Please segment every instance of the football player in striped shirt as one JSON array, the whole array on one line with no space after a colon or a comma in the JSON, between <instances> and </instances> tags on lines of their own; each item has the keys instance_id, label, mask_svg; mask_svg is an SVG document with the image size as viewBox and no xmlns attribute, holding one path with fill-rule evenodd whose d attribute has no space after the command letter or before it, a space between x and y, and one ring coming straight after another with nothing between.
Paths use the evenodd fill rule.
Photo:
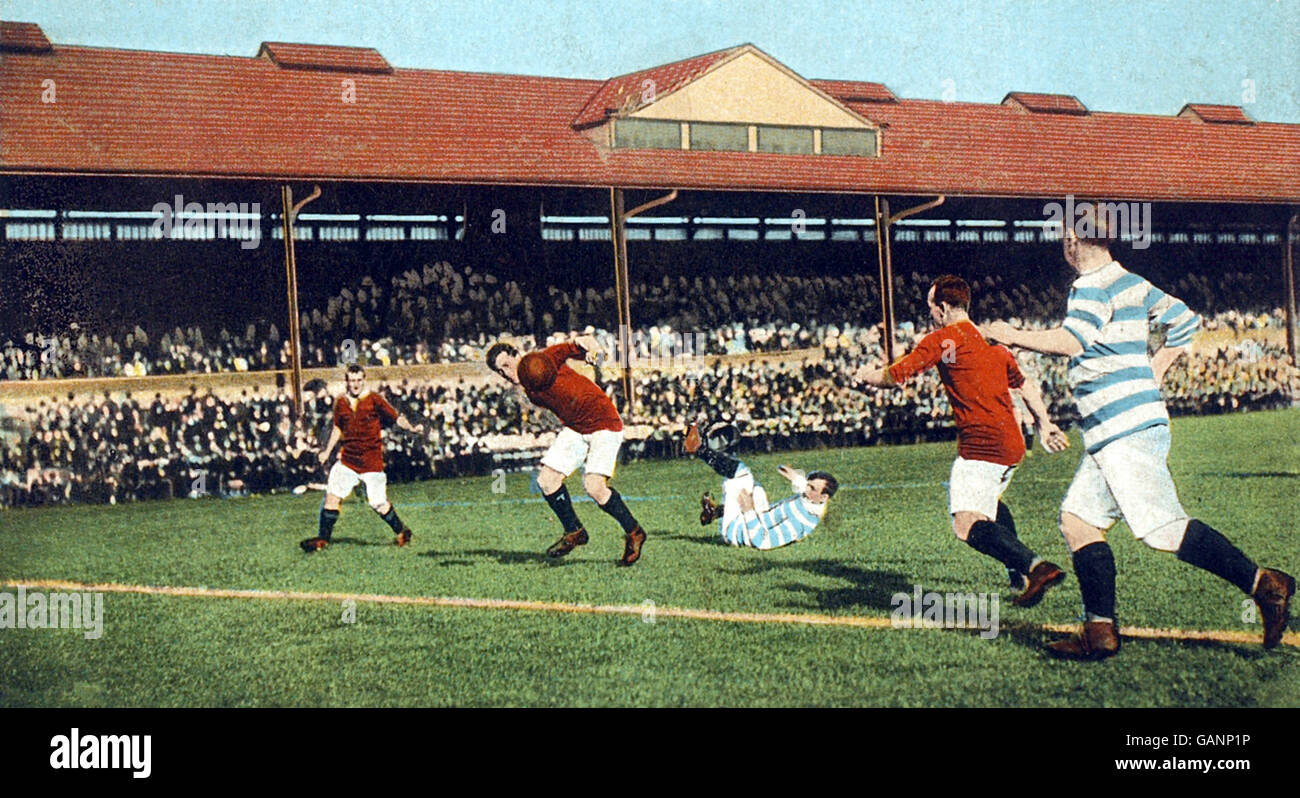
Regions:
<instances>
[{"instance_id":1,"label":"football player in striped shirt","mask_svg":"<svg viewBox=\"0 0 1300 798\"><path fill-rule=\"evenodd\" d=\"M991 339L1041 352L1070 357L1068 380L1082 418L1085 453L1061 506L1060 528L1071 551L1086 614L1082 633L1048 647L1055 656L1079 659L1101 659L1117 653L1120 644L1115 615L1115 562L1104 535L1122 517L1138 539L1155 550L1168 552L1237 586L1257 602L1264 625L1263 646L1270 649L1280 642L1287 623L1289 601L1295 590L1295 579L1281 571L1259 567L1222 534L1199 519L1190 518L1179 501L1167 462L1170 445L1169 419L1159 388L1169 366L1187 350L1201 319L1182 302L1125 269L1110 255L1109 242L1115 235L1109 214L1092 205L1063 230L1064 259L1077 271L1062 326L1047 330L1019 330L1002 321L987 326L983 332ZM1165 345L1148 358L1148 332L1151 324L1166 327Z\"/></svg>"},{"instance_id":2,"label":"football player in striped shirt","mask_svg":"<svg viewBox=\"0 0 1300 798\"><path fill-rule=\"evenodd\" d=\"M958 455L952 467L948 485L950 515L954 535L975 550L1004 564L1013 588L1021 591L1012 603L1023 608L1038 605L1047 589L1062 582L1066 574L1056 565L1041 558L1018 538L1013 516L1001 499L1026 452L1025 440L1014 412L1012 392L1020 394L1037 422L1044 448L1053 453L1069 447L1068 438L1051 420L1036 382L1025 380L1014 357L1005 347L990 345L967 316L972 296L968 282L954 275L942 275L933 282L926 296L931 318L937 328L922 339L913 351L884 368L861 367L854 376L860 383L877 388L894 387L931 368L937 369L949 399L958 433Z\"/></svg>"},{"instance_id":3,"label":"football player in striped shirt","mask_svg":"<svg viewBox=\"0 0 1300 798\"><path fill-rule=\"evenodd\" d=\"M715 504L707 492L702 498L701 524L706 525L717 519L720 536L729 545L768 550L791 544L807 537L822 520L830 499L838 489L838 480L823 470L807 474L783 465L778 472L792 483L792 495L771 504L766 492L743 462L719 449L715 450L703 442L697 422L688 428L683 447L687 454L695 454L724 478L722 506Z\"/></svg>"},{"instance_id":4,"label":"football player in striped shirt","mask_svg":"<svg viewBox=\"0 0 1300 798\"><path fill-rule=\"evenodd\" d=\"M335 445L342 442L338 459L329 472L325 497L320 513L318 536L303 540L300 545L304 552L312 553L324 548L329 544L334 526L340 514L341 502L349 496L359 482L365 483L367 503L394 530L396 546L406 546L412 538L412 532L398 516L395 509L387 499L381 431L385 426L396 424L399 428L419 434L423 433L424 425L413 425L379 394L365 390L365 371L360 365L352 363L345 370L346 393L335 400L332 432L319 456L322 467L327 461Z\"/></svg>"}]
</instances>

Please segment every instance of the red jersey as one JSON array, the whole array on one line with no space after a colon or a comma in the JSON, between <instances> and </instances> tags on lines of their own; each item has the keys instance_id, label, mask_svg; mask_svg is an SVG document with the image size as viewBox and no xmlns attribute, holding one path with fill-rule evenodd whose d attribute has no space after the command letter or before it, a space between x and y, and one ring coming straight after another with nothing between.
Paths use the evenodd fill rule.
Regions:
<instances>
[{"instance_id":1,"label":"red jersey","mask_svg":"<svg viewBox=\"0 0 1300 798\"><path fill-rule=\"evenodd\" d=\"M398 411L379 394L370 392L355 400L345 394L337 398L334 407L334 423L342 432L342 441L339 458L342 463L358 473L379 472L384 471L383 450L380 434L383 427L396 421L399 416Z\"/></svg>"},{"instance_id":2,"label":"red jersey","mask_svg":"<svg viewBox=\"0 0 1300 798\"><path fill-rule=\"evenodd\" d=\"M936 365L948 395L958 431L959 456L967 459L987 461L1007 466L1016 465L1025 455L1024 439L1017 421L1009 390L1021 386L1025 380L1007 347L988 344L971 321L962 321L926 335L913 351L890 366L888 372L895 382L899 383Z\"/></svg>"},{"instance_id":3,"label":"red jersey","mask_svg":"<svg viewBox=\"0 0 1300 798\"><path fill-rule=\"evenodd\" d=\"M545 348L541 353L555 363L557 370L556 379L549 389L539 392L526 392L529 399L535 404L550 410L567 426L584 435L601 430L622 431L623 423L612 401L597 385L568 366L566 360L584 357L583 349L572 343L565 343Z\"/></svg>"}]
</instances>

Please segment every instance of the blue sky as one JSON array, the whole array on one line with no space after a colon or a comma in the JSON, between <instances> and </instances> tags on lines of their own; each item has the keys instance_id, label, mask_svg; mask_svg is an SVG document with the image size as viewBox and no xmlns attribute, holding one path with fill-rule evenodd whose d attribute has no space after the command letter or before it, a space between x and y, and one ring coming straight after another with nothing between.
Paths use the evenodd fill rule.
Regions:
<instances>
[{"instance_id":1,"label":"blue sky","mask_svg":"<svg viewBox=\"0 0 1300 798\"><path fill-rule=\"evenodd\" d=\"M1078 2L1010 0L852 2L789 0L636 0L621 3L433 0L182 0L3 0L4 19L39 23L54 43L252 56L264 40L376 47L394 66L603 78L750 41L805 77L881 81L904 97L997 103L1009 90L1073 93L1094 110L1174 114L1186 101L1243 105L1255 119L1300 123L1300 0Z\"/></svg>"}]
</instances>

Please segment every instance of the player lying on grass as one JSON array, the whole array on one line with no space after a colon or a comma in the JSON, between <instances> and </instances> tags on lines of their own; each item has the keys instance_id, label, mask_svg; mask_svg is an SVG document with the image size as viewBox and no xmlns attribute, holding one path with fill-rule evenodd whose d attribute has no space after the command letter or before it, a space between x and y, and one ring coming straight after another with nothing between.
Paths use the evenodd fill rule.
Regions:
<instances>
[{"instance_id":1,"label":"player lying on grass","mask_svg":"<svg viewBox=\"0 0 1300 798\"><path fill-rule=\"evenodd\" d=\"M781 547L806 538L822 520L829 500L838 489L838 481L826 471L816 471L806 475L787 466L780 466L779 473L791 482L794 494L773 504L769 502L765 489L755 481L748 467L736 458L703 442L697 422L688 427L683 450L697 456L723 477L723 505L717 505L707 491L702 498L701 526L719 519L718 529L723 541L734 546L747 546L763 550Z\"/></svg>"},{"instance_id":2,"label":"player lying on grass","mask_svg":"<svg viewBox=\"0 0 1300 798\"><path fill-rule=\"evenodd\" d=\"M359 482L365 483L367 500L371 507L396 533L395 543L400 547L410 543L412 531L401 521L386 495L386 475L384 471L383 448L380 432L384 426L395 423L400 429L423 434L423 425L414 426L379 394L365 390L364 368L355 363L348 366L345 372L346 394L338 397L334 407L332 432L319 457L322 467L327 463L335 445L342 441L339 457L329 472L325 498L320 512L318 536L304 540L300 544L305 553L317 552L329 544L334 526L340 514L340 503L349 496Z\"/></svg>"},{"instance_id":3,"label":"player lying on grass","mask_svg":"<svg viewBox=\"0 0 1300 798\"><path fill-rule=\"evenodd\" d=\"M1051 421L1038 386L1025 380L1008 349L988 344L968 316L971 294L969 286L960 276L944 275L934 281L926 297L935 330L923 338L913 351L886 368L861 367L854 378L872 387L893 387L930 368L937 368L953 411L958 434L958 456L952 466L949 483L949 508L954 536L976 550L1004 564L1013 588L1023 591L1012 603L1026 608L1038 604L1046 590L1066 577L1059 567L1040 558L1019 540L1011 513L1001 499L1027 450L1014 410L1010 391L1018 390L1036 421L1044 447L1052 453L1069 447L1067 436Z\"/></svg>"},{"instance_id":4,"label":"player lying on grass","mask_svg":"<svg viewBox=\"0 0 1300 798\"><path fill-rule=\"evenodd\" d=\"M1225 579L1256 600L1264 625L1263 646L1270 649L1280 642L1288 620L1288 603L1295 590L1295 579L1281 571L1259 567L1217 530L1188 516L1178 498L1167 460L1171 442L1168 415L1159 387L1168 368L1187 349L1200 325L1200 317L1179 300L1125 269L1110 255L1111 219L1092 206L1062 232L1064 257L1078 275L1071 287L1063 326L1047 330L1019 330L1004 321L986 326L985 333L991 339L1040 352L1070 357L1068 381L1082 418L1085 452L1060 507L1060 528L1071 552L1086 614L1081 634L1048 646L1053 655L1075 659L1101 659L1117 653L1120 643L1115 616L1116 566L1105 533L1122 517L1142 543ZM1164 346L1148 358L1148 336L1151 323L1167 328Z\"/></svg>"},{"instance_id":5,"label":"player lying on grass","mask_svg":"<svg viewBox=\"0 0 1300 798\"><path fill-rule=\"evenodd\" d=\"M564 425L551 446L542 458L538 482L546 501L561 523L564 535L546 551L550 558L559 558L588 542L588 536L573 507L565 481L581 464L584 489L600 508L619 523L625 534L625 550L617 565L630 567L639 559L646 534L626 506L619 493L608 484L614 475L623 438L623 423L612 401L596 384L567 365L568 359L585 360L589 354L600 350L593 336L580 336L569 342L555 345L535 353L553 366L549 383L525 385L520 381L519 366L522 359L518 350L510 343L498 342L489 349L485 359L491 369L508 381L523 388L530 401L553 412Z\"/></svg>"}]
</instances>

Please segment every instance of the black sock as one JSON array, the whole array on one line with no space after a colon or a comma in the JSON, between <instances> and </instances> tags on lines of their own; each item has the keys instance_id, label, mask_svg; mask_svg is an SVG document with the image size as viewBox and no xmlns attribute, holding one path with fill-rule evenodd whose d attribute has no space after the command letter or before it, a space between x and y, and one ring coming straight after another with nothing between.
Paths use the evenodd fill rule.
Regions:
<instances>
[{"instance_id":1,"label":"black sock","mask_svg":"<svg viewBox=\"0 0 1300 798\"><path fill-rule=\"evenodd\" d=\"M1013 568L1024 573L1028 572L1035 555L1009 531L992 521L982 520L972 524L966 543L976 550L1001 562L1009 568Z\"/></svg>"},{"instance_id":2,"label":"black sock","mask_svg":"<svg viewBox=\"0 0 1300 798\"><path fill-rule=\"evenodd\" d=\"M630 532L639 525L627 508L620 495L617 491L611 488L609 500L603 505L599 505L602 510L618 521L625 533Z\"/></svg>"},{"instance_id":3,"label":"black sock","mask_svg":"<svg viewBox=\"0 0 1300 798\"><path fill-rule=\"evenodd\" d=\"M997 510L996 523L1004 528L1014 537L1018 537L1014 519L1009 509L1003 502L999 501Z\"/></svg>"},{"instance_id":4,"label":"black sock","mask_svg":"<svg viewBox=\"0 0 1300 798\"><path fill-rule=\"evenodd\" d=\"M1219 532L1196 519L1191 519L1188 524L1183 541L1177 553L1179 559L1216 575L1235 585L1249 595L1253 591L1257 566Z\"/></svg>"},{"instance_id":5,"label":"black sock","mask_svg":"<svg viewBox=\"0 0 1300 798\"><path fill-rule=\"evenodd\" d=\"M340 510L329 510L322 507L319 520L319 531L318 536L323 539L328 540L331 538L333 528L340 515Z\"/></svg>"},{"instance_id":6,"label":"black sock","mask_svg":"<svg viewBox=\"0 0 1300 798\"><path fill-rule=\"evenodd\" d=\"M1112 550L1105 541L1087 545L1072 554L1072 558L1086 613L1102 618L1115 618L1115 591L1116 569Z\"/></svg>"},{"instance_id":7,"label":"black sock","mask_svg":"<svg viewBox=\"0 0 1300 798\"><path fill-rule=\"evenodd\" d=\"M400 533L403 529L403 525L396 513L395 508L390 503L390 510L385 514L381 515L381 518L396 532Z\"/></svg>"},{"instance_id":8,"label":"black sock","mask_svg":"<svg viewBox=\"0 0 1300 798\"><path fill-rule=\"evenodd\" d=\"M1018 536L1013 517L1009 509L1003 502L999 501L997 507L996 524L1006 530L1010 535L1018 540ZM1009 566L1007 568L1008 576L1014 587L1019 587L1026 575L1020 569Z\"/></svg>"},{"instance_id":9,"label":"black sock","mask_svg":"<svg viewBox=\"0 0 1300 798\"><path fill-rule=\"evenodd\" d=\"M565 532L570 533L582 528L581 522L579 521L573 508L567 486L562 484L558 490L544 497L550 507L561 522Z\"/></svg>"},{"instance_id":10,"label":"black sock","mask_svg":"<svg viewBox=\"0 0 1300 798\"><path fill-rule=\"evenodd\" d=\"M723 452L711 450L706 446L702 446L697 452L697 456L724 478L733 478L740 465L739 460Z\"/></svg>"}]
</instances>

